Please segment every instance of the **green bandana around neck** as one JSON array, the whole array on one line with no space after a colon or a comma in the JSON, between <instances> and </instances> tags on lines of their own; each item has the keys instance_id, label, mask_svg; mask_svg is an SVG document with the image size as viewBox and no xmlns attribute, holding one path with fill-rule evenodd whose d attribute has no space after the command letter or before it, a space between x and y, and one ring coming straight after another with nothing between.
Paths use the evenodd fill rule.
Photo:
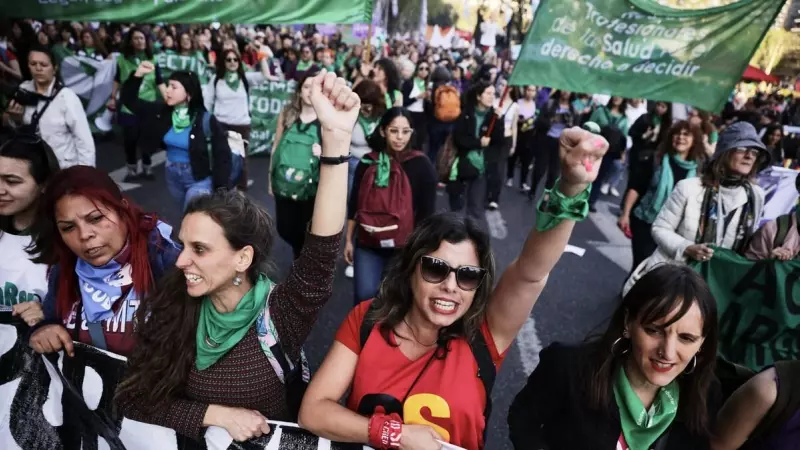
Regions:
<instances>
[{"instance_id":1,"label":"green bandana around neck","mask_svg":"<svg viewBox=\"0 0 800 450\"><path fill-rule=\"evenodd\" d=\"M177 133L180 133L187 128L191 127L191 118L189 114L189 109L187 105L179 105L174 107L172 114L172 123L173 127Z\"/></svg>"},{"instance_id":2,"label":"green bandana around neck","mask_svg":"<svg viewBox=\"0 0 800 450\"><path fill-rule=\"evenodd\" d=\"M649 410L645 409L644 405L634 391L625 372L624 368L620 366L616 371L613 387L616 403L619 409L623 435L631 450L649 450L651 446L670 426L677 414L679 395L679 384L674 380L668 385L659 389L655 399Z\"/></svg>"},{"instance_id":3,"label":"green bandana around neck","mask_svg":"<svg viewBox=\"0 0 800 450\"><path fill-rule=\"evenodd\" d=\"M313 65L313 61L307 61L300 60L297 64L296 69L298 72L302 72L306 71Z\"/></svg>"},{"instance_id":4,"label":"green bandana around neck","mask_svg":"<svg viewBox=\"0 0 800 450\"><path fill-rule=\"evenodd\" d=\"M91 47L85 47L84 50L87 56L91 57L95 57L94 56L96 52L95 48Z\"/></svg>"},{"instance_id":5,"label":"green bandana around neck","mask_svg":"<svg viewBox=\"0 0 800 450\"><path fill-rule=\"evenodd\" d=\"M375 129L379 123L379 118L370 119L365 117L360 113L358 117L358 122L360 126L361 126L366 138L372 135Z\"/></svg>"},{"instance_id":6,"label":"green bandana around neck","mask_svg":"<svg viewBox=\"0 0 800 450\"><path fill-rule=\"evenodd\" d=\"M692 178L696 176L697 170L697 164L693 161L686 161L676 157L665 154L662 159L660 171L656 173L653 179L654 184L650 187L640 203L634 211L636 217L648 223L652 224L660 212L670 195L676 183L670 162L688 171L687 172L686 178Z\"/></svg>"},{"instance_id":7,"label":"green bandana around neck","mask_svg":"<svg viewBox=\"0 0 800 450\"><path fill-rule=\"evenodd\" d=\"M420 93L424 93L426 90L426 84L425 80L417 77L415 77L414 80L414 84L416 88Z\"/></svg>"},{"instance_id":8,"label":"green bandana around neck","mask_svg":"<svg viewBox=\"0 0 800 450\"><path fill-rule=\"evenodd\" d=\"M274 284L262 273L255 284L244 296L233 311L228 313L220 313L216 309L207 295L202 299L200 314L196 335L196 368L201 371L206 369L214 364L241 341L267 304L267 299Z\"/></svg>"},{"instance_id":9,"label":"green bandana around neck","mask_svg":"<svg viewBox=\"0 0 800 450\"><path fill-rule=\"evenodd\" d=\"M241 80L238 72L232 71L226 71L224 79L229 88L235 92L238 90Z\"/></svg>"}]
</instances>

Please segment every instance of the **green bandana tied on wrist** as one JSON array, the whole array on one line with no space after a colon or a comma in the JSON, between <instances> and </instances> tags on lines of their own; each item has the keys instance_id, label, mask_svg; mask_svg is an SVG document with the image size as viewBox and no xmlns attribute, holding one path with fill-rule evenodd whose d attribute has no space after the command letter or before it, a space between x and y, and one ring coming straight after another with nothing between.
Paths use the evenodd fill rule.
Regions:
<instances>
[{"instance_id":1,"label":"green bandana tied on wrist","mask_svg":"<svg viewBox=\"0 0 800 450\"><path fill-rule=\"evenodd\" d=\"M196 368L201 371L206 369L214 364L241 341L266 305L273 283L262 273L255 284L244 296L233 311L228 313L221 313L216 310L208 296L203 297L201 307L196 337Z\"/></svg>"},{"instance_id":2,"label":"green bandana tied on wrist","mask_svg":"<svg viewBox=\"0 0 800 450\"><path fill-rule=\"evenodd\" d=\"M616 402L619 409L623 435L631 450L649 450L651 446L670 426L677 414L679 395L679 384L674 380L668 385L659 389L655 399L649 410L645 409L643 404L632 388L624 369L620 366L616 371L613 389Z\"/></svg>"},{"instance_id":3,"label":"green bandana tied on wrist","mask_svg":"<svg viewBox=\"0 0 800 450\"><path fill-rule=\"evenodd\" d=\"M224 78L226 83L230 88L234 92L238 91L239 86L241 81L238 73L234 71L227 71Z\"/></svg>"},{"instance_id":4,"label":"green bandana tied on wrist","mask_svg":"<svg viewBox=\"0 0 800 450\"><path fill-rule=\"evenodd\" d=\"M591 191L591 184L581 193L574 197L567 197L557 189L560 182L560 177L556 182L553 189L545 190L537 210L536 221L536 229L540 232L545 232L555 227L564 220L580 221L585 219L589 213L589 206L588 201Z\"/></svg>"},{"instance_id":5,"label":"green bandana tied on wrist","mask_svg":"<svg viewBox=\"0 0 800 450\"><path fill-rule=\"evenodd\" d=\"M174 107L171 118L172 118L172 124L175 132L180 133L187 128L191 127L191 118L189 114L189 109L187 105L179 105Z\"/></svg>"}]
</instances>

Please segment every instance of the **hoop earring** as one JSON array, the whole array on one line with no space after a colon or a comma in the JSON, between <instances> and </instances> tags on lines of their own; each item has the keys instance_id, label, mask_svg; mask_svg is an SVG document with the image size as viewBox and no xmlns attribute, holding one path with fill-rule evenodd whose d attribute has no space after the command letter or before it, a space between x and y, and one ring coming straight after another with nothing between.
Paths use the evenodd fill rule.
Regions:
<instances>
[{"instance_id":1,"label":"hoop earring","mask_svg":"<svg viewBox=\"0 0 800 450\"><path fill-rule=\"evenodd\" d=\"M611 354L615 356L621 356L629 352L628 348L624 349L621 353L617 354L615 351L616 348L618 343L624 339L621 337L616 339L613 343L611 347Z\"/></svg>"},{"instance_id":2,"label":"hoop earring","mask_svg":"<svg viewBox=\"0 0 800 450\"><path fill-rule=\"evenodd\" d=\"M685 375L691 374L695 371L697 364L697 360L696 353L693 357L692 361L692 365L691 369L683 372Z\"/></svg>"},{"instance_id":3,"label":"hoop earring","mask_svg":"<svg viewBox=\"0 0 800 450\"><path fill-rule=\"evenodd\" d=\"M233 278L233 282L232 280L234 286L239 286L242 284L242 280L240 276L238 274Z\"/></svg>"}]
</instances>

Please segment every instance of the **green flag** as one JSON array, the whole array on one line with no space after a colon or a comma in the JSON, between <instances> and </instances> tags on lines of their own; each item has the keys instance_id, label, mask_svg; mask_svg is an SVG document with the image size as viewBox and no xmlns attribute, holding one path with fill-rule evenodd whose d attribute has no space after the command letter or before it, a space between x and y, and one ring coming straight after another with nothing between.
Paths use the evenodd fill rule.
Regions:
<instances>
[{"instance_id":1,"label":"green flag","mask_svg":"<svg viewBox=\"0 0 800 450\"><path fill-rule=\"evenodd\" d=\"M31 0L16 3L13 8L3 8L3 14L10 17L47 19L63 21L110 21L144 23L209 23L213 22L253 24L260 23L278 24L315 23L360 23L367 22L372 18L373 0L189 0L177 1L173 0L55 1Z\"/></svg>"},{"instance_id":2,"label":"green flag","mask_svg":"<svg viewBox=\"0 0 800 450\"><path fill-rule=\"evenodd\" d=\"M730 250L715 248L713 259L702 263L694 263L693 267L703 275L717 301L719 332L719 353L731 361L758 370L779 360L800 359L800 261L783 262L776 260L751 261Z\"/></svg>"},{"instance_id":3,"label":"green flag","mask_svg":"<svg viewBox=\"0 0 800 450\"><path fill-rule=\"evenodd\" d=\"M700 10L678 10L660 5L653 0L542 0L536 12L533 24L526 37L510 81L514 85L538 85L591 94L611 94L625 97L680 102L711 111L721 110L767 30L771 27L784 2L780 0L741 0L726 6Z\"/></svg>"}]
</instances>

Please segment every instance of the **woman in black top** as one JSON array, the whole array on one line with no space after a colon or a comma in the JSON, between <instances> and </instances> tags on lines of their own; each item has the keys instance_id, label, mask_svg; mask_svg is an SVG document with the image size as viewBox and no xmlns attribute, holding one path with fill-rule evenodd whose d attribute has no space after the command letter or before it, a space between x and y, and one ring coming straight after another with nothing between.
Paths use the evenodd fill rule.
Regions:
<instances>
[{"instance_id":1,"label":"woman in black top","mask_svg":"<svg viewBox=\"0 0 800 450\"><path fill-rule=\"evenodd\" d=\"M715 376L718 331L716 302L708 287L699 274L687 266L662 265L647 274L634 285L614 314L606 331L598 338L576 346L555 343L541 351L539 364L530 376L526 385L513 402L508 415L510 438L516 449L580 450L641 449L678 450L708 449L712 421L720 404L719 384Z\"/></svg>"},{"instance_id":2,"label":"woman in black top","mask_svg":"<svg viewBox=\"0 0 800 450\"><path fill-rule=\"evenodd\" d=\"M639 184L638 179L644 177L652 170L653 162L658 147L664 140L672 125L672 104L667 102L658 101L652 110L635 121L631 126L628 133L632 142L629 156L628 173L628 189Z\"/></svg>"},{"instance_id":3,"label":"woman in black top","mask_svg":"<svg viewBox=\"0 0 800 450\"><path fill-rule=\"evenodd\" d=\"M376 163L380 165L374 158L382 153L388 155L390 164L400 163L402 170L409 182L411 191L411 207L415 226L435 212L437 175L432 163L424 154L412 150L411 143L415 131L411 126L411 114L401 106L390 109L384 114L376 131L370 141L373 145L373 152L367 155L357 166L349 199L346 244L344 255L345 261L354 266L354 285L355 303L370 299L375 296L384 271L389 261L402 247L381 243L383 248L374 248L356 240L356 234L364 225L358 222L363 213L359 199L361 192L370 187L364 185L371 177L364 177L367 170ZM387 214L404 210L403 205L391 205L392 211L386 211ZM369 213L374 215L375 211Z\"/></svg>"}]
</instances>

